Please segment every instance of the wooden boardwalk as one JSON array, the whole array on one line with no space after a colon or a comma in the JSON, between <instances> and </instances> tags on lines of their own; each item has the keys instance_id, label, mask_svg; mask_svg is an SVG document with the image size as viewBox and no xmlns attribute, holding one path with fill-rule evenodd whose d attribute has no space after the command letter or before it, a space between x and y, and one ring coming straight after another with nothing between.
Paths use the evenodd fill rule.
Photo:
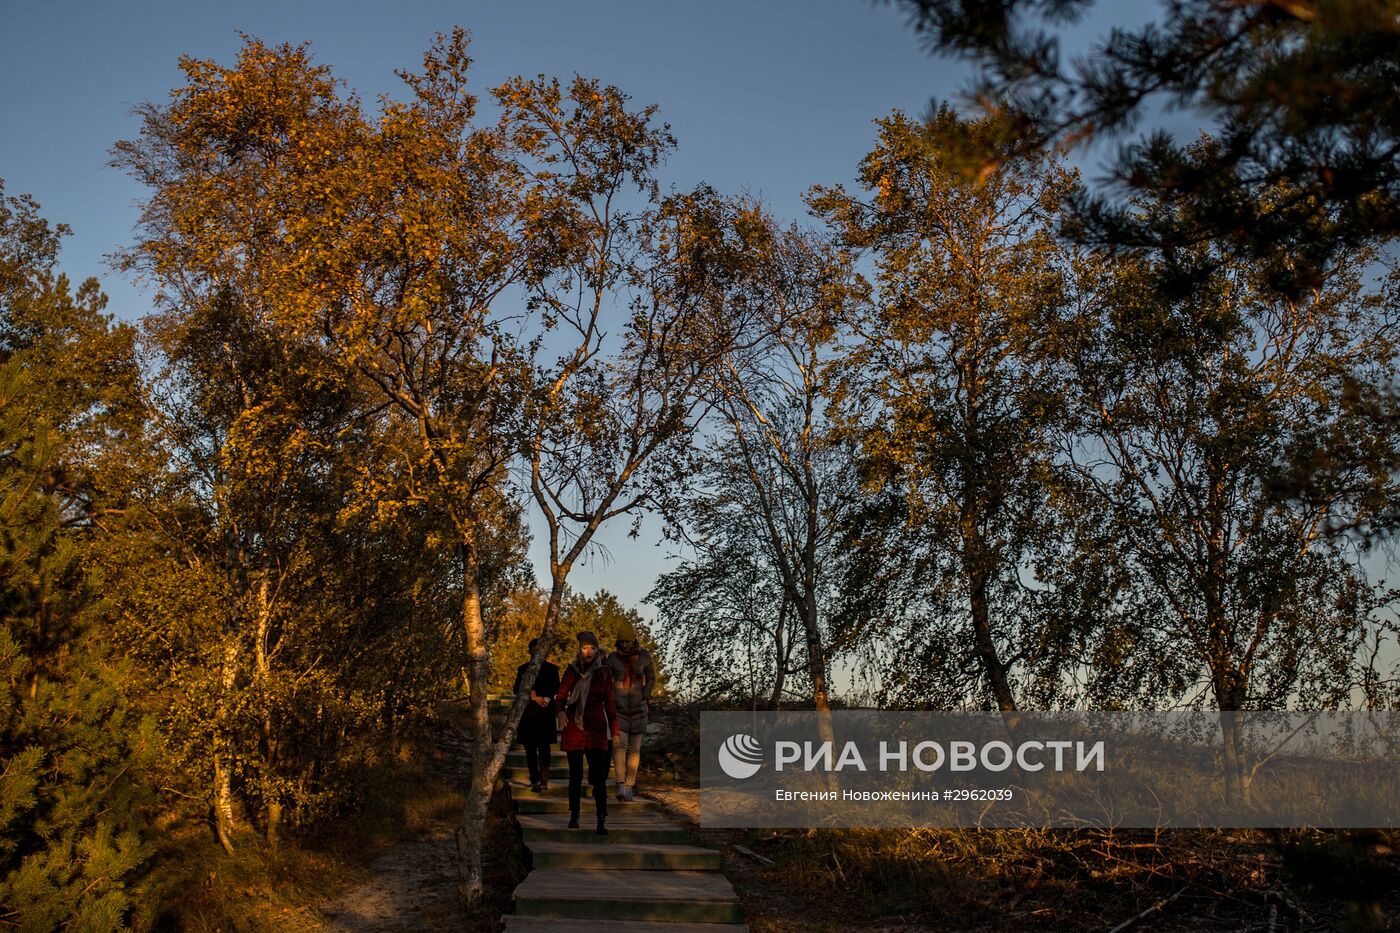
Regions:
<instances>
[{"instance_id":1,"label":"wooden boardwalk","mask_svg":"<svg viewBox=\"0 0 1400 933\"><path fill-rule=\"evenodd\" d=\"M670 819L656 802L640 798L623 804L615 799L615 781L609 777L608 835L595 834L595 807L585 784L578 829L567 829L567 761L555 745L549 790L539 794L530 790L523 750L517 747L508 752L505 774L529 854L531 871L514 892L514 914L505 917L505 931L513 933L747 933L740 902L729 881L720 872L720 852L690 844L682 826Z\"/></svg>"}]
</instances>

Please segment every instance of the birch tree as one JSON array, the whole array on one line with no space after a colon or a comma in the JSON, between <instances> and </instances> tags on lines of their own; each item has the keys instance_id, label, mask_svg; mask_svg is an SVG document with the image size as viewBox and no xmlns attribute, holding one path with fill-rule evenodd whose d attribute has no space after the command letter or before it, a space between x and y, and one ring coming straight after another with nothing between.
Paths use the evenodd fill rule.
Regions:
<instances>
[{"instance_id":1,"label":"birch tree","mask_svg":"<svg viewBox=\"0 0 1400 933\"><path fill-rule=\"evenodd\" d=\"M1358 667L1377 632L1384 595L1369 585L1351 541L1327 534L1330 519L1342 514L1357 521L1356 503L1382 509L1395 495L1385 463L1393 461L1396 435L1344 400L1357 391L1386 386L1393 377L1399 332L1393 275L1379 288L1366 286L1364 270L1374 257L1362 251L1334 267L1319 286L1296 298L1278 297L1253 263L1224 259L1208 285L1184 299L1170 300L1152 285L1158 266L1144 262L1115 263L1076 323L1073 362L1078 440L1073 451L1078 479L1111 514L1110 558L1127 567L1119 600L1121 677L1136 668L1143 701L1205 703L1224 713L1285 707L1332 708L1352 702L1366 676ZM1324 457L1312 460L1307 500L1292 498L1305 451L1342 441L1368 453L1340 471ZM1223 723L1228 797L1247 800L1248 784L1230 714Z\"/></svg>"},{"instance_id":2,"label":"birch tree","mask_svg":"<svg viewBox=\"0 0 1400 933\"><path fill-rule=\"evenodd\" d=\"M997 127L989 120L965 122L946 108L924 125L897 114L879 121L879 142L860 164L861 197L837 188L814 188L810 201L849 246L868 251L877 269L872 300L853 325L858 333L853 362L843 377L847 429L861 446L868 489L897 491L905 501L885 517L903 517L902 549L919 554L917 595L882 630L901 660L888 675L885 689L908 703L988 701L1003 712L1018 709L1018 687L1040 647L1030 567L1053 533L1050 509L1059 397L1047 346L1065 290L1062 252L1052 233L1056 214L1072 179L1046 154L1008 161L977 181L958 170L955 153L970 143L993 140Z\"/></svg>"},{"instance_id":3,"label":"birch tree","mask_svg":"<svg viewBox=\"0 0 1400 933\"><path fill-rule=\"evenodd\" d=\"M186 58L180 63L188 82L166 106L142 106L143 136L117 145L115 162L153 189L142 213L139 243L123 255L122 265L155 286L159 313L147 320L147 332L166 362L153 410L195 513L181 528L188 556L219 593L213 615L221 618L208 664L219 673L211 689L215 707L211 768L217 833L223 846L232 853L235 824L234 776L247 764L236 734L252 697L241 688L247 674L265 695L269 687L269 636L293 565L305 517L294 486L314 452L310 390L317 378L314 348L277 332L285 267L296 253L282 210L290 192L330 157L327 133L347 116L326 72L311 67L304 49L274 51L250 40L233 70ZM275 840L282 805L268 787L267 833ZM264 709L262 730L271 733L271 713Z\"/></svg>"},{"instance_id":4,"label":"birch tree","mask_svg":"<svg viewBox=\"0 0 1400 933\"><path fill-rule=\"evenodd\" d=\"M703 656L712 620L694 610L708 604L731 626L736 644L749 644L751 629L762 634L769 645L760 665L771 672L769 706L776 709L786 690L805 698L819 711L830 710L831 634L826 612L834 602L832 570L837 561L834 549L839 516L854 492L851 451L835 439L826 410L835 401L841 322L858 289L849 254L815 234L780 226L756 210L736 218L735 237L744 240L749 255L744 273L748 302L759 311L752 340L740 343L720 359L708 388L714 400L714 423L701 474L673 519L674 532L697 552L696 561L665 577L658 590L676 621L694 628L695 649ZM788 676L797 674L803 693L793 690ZM676 599L684 592L697 601L686 606Z\"/></svg>"},{"instance_id":5,"label":"birch tree","mask_svg":"<svg viewBox=\"0 0 1400 933\"><path fill-rule=\"evenodd\" d=\"M232 266L238 285L293 343L316 348L342 377L362 380L378 400L368 406L387 426L366 452L358 507L379 521L418 511L435 517L436 541L450 548L461 588L456 627L475 731L472 775L459 833L463 896L473 904L481 897L481 843L486 807L524 704L517 700L499 737L491 736L486 700L491 668L487 579L516 539L528 496L543 513L550 542L551 578L539 656L552 642L569 576L603 522L643 509L666 466L679 464L701 404L695 392L710 348L726 344L721 267L704 267L704 236L695 219L725 206L714 192L662 196L654 172L673 142L650 108L632 108L622 91L590 81L514 80L492 90L501 118L480 125L468 83L468 36L459 30L437 38L417 71L401 73L409 93L372 119L299 49L248 44L236 69L187 62L191 83L175 107L153 109L147 135L159 157L134 165L158 191L148 215L159 230L198 248L169 258L169 270L194 270L216 284ZM148 251L160 261L169 238L150 237Z\"/></svg>"}]
</instances>

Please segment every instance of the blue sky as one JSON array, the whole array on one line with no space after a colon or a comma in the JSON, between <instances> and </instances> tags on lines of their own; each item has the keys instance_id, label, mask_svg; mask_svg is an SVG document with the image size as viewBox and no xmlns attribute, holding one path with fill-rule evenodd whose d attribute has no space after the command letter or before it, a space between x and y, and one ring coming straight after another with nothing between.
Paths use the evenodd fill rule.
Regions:
<instances>
[{"instance_id":1,"label":"blue sky","mask_svg":"<svg viewBox=\"0 0 1400 933\"><path fill-rule=\"evenodd\" d=\"M897 107L923 112L932 94L952 94L963 82L964 68L925 56L895 9L854 0L791 3L465 2L216 3L166 0L25 3L3 0L0 11L0 172L9 193L32 192L48 217L73 225L63 264L76 275L99 271L100 258L129 237L140 187L106 165L111 144L138 131L130 109L141 101L160 100L182 79L176 63L181 53L231 64L242 30L271 43L311 41L313 54L366 99L400 91L394 68L416 67L433 32L461 24L471 29L478 88L489 87L514 74L584 74L615 84L643 103L657 103L681 143L667 176L680 187L705 179L723 190L761 192L780 215L801 214L800 193L811 184L848 178L873 137L871 120ZM137 317L145 307L143 297L109 273L103 277L118 314Z\"/></svg>"},{"instance_id":2,"label":"blue sky","mask_svg":"<svg viewBox=\"0 0 1400 933\"><path fill-rule=\"evenodd\" d=\"M142 188L106 164L114 141L136 135L135 104L160 100L181 81L176 60L183 54L231 63L245 31L269 43L310 41L313 54L366 100L400 90L393 69L416 66L433 33L460 24L472 30L477 86L484 89L516 74L585 75L617 85L641 103L657 103L680 143L664 179L681 188L705 179L723 191L759 193L779 217L802 218L801 193L814 183L848 182L874 138L873 120L898 107L922 115L932 98L956 97L970 75L966 65L928 57L896 9L859 0L708 1L704 3L530 0L509 3L436 0L214 3L203 0L0 0L0 173L9 195L33 194L48 219L73 226L61 263L74 280L97 273L112 299L110 310L124 319L138 319L149 307L148 296L103 266L103 257L129 240ZM587 592L606 586L628 603L639 603L669 563L655 526L647 524L639 541L627 538L625 521L600 536L608 552L575 571L575 586ZM1115 18L1152 8L1135 0L1112 6Z\"/></svg>"}]
</instances>

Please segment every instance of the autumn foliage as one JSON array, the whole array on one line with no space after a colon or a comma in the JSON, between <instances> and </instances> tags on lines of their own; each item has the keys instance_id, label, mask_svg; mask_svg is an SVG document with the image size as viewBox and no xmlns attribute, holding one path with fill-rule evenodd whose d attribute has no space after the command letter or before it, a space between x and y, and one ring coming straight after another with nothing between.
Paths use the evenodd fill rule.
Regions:
<instances>
[{"instance_id":1,"label":"autumn foliage","mask_svg":"<svg viewBox=\"0 0 1400 933\"><path fill-rule=\"evenodd\" d=\"M161 868L151 853L160 834L199 833L221 859L280 846L364 811L363 776L396 754L444 701L461 701L473 741L458 836L463 899L481 899L486 812L524 699L492 739L487 694L507 691L519 663L568 658L574 630L637 627L676 692L747 705L829 707L844 700L917 708L1394 706L1392 593L1354 557L1391 531L1396 513L1396 283L1367 243L1334 260L1303 294L1269 288L1277 269L1205 241L1190 245L1204 279L1183 298L1173 256L1099 251L1056 235L1079 182L1055 151L1011 149L972 178L954 155L1005 142L996 118L885 116L853 185L811 188L812 227L781 222L752 197L665 184L664 159L678 145L656 109L593 79L515 78L481 91L471 84L468 34L438 35L398 96L367 105L301 46L268 46L249 36L232 64L188 59L168 100L139 107L140 129L113 157L146 191L138 228L117 262L150 289L156 308L137 324L117 323L92 280L75 288L55 270L61 235L28 199L0 196L0 665L9 686L0 693L0 921L31 929L149 926ZM606 592L584 597L569 582L603 526L657 513L687 558L656 584L654 625ZM539 580L526 559L531 517L546 556ZM1171 201L1142 199L1133 210L1169 216Z\"/></svg>"}]
</instances>

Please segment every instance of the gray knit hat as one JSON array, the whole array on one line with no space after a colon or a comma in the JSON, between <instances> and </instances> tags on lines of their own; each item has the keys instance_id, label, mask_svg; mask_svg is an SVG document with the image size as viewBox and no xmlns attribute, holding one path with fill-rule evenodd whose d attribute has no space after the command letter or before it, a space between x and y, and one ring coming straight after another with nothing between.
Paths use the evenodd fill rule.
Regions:
<instances>
[{"instance_id":1,"label":"gray knit hat","mask_svg":"<svg viewBox=\"0 0 1400 933\"><path fill-rule=\"evenodd\" d=\"M590 631L580 631L577 635L577 639L580 646L586 644L590 644L597 649L601 648L598 638Z\"/></svg>"}]
</instances>

